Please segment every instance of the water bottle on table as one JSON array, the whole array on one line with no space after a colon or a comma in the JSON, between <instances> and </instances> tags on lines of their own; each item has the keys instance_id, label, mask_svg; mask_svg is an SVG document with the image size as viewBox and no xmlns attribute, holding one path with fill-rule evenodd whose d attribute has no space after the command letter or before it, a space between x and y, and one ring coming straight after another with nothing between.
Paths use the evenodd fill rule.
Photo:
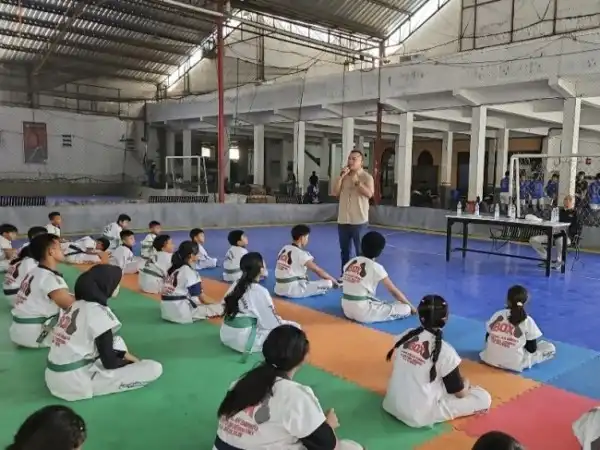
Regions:
<instances>
[{"instance_id":1,"label":"water bottle on table","mask_svg":"<svg viewBox=\"0 0 600 450\"><path fill-rule=\"evenodd\" d=\"M500 215L500 206L497 202L494 207L494 219L499 219Z\"/></svg>"},{"instance_id":2,"label":"water bottle on table","mask_svg":"<svg viewBox=\"0 0 600 450\"><path fill-rule=\"evenodd\" d=\"M475 203L474 212L475 216L479 216L480 215L479 202L477 202Z\"/></svg>"},{"instance_id":3,"label":"water bottle on table","mask_svg":"<svg viewBox=\"0 0 600 450\"><path fill-rule=\"evenodd\" d=\"M460 200L459 200L457 204L457 208L456 213L458 216L462 215L462 204Z\"/></svg>"}]
</instances>

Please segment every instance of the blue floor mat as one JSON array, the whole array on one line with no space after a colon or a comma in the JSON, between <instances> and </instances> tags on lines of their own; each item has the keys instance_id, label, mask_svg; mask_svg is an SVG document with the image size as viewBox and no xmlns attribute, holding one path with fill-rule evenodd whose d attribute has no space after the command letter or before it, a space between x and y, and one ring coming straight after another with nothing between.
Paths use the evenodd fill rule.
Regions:
<instances>
[{"instance_id":1,"label":"blue floor mat","mask_svg":"<svg viewBox=\"0 0 600 450\"><path fill-rule=\"evenodd\" d=\"M556 347L556 354L554 358L550 360L534 366L530 369L524 371L520 374L526 378L532 379L539 382L550 383L555 379L569 373L584 364L592 360L600 355L598 352L588 349L561 342L552 341Z\"/></svg>"},{"instance_id":2,"label":"blue floor mat","mask_svg":"<svg viewBox=\"0 0 600 450\"><path fill-rule=\"evenodd\" d=\"M573 369L549 381L550 385L587 397L595 399L600 401L600 384L597 377L600 372L600 357L596 357Z\"/></svg>"}]
</instances>

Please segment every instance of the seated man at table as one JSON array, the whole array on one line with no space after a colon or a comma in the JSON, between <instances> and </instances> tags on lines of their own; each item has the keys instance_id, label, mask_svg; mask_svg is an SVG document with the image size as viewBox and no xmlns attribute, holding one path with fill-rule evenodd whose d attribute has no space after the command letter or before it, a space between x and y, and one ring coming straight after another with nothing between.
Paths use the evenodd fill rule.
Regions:
<instances>
[{"instance_id":1,"label":"seated man at table","mask_svg":"<svg viewBox=\"0 0 600 450\"><path fill-rule=\"evenodd\" d=\"M570 224L567 230L567 245L570 245L575 236L579 234L582 227L575 205L574 197L568 194L564 199L563 203L564 207L559 210L559 222L568 223ZM532 247L542 258L546 258L548 240L546 235L538 235L531 238L529 242ZM560 269L563 263L562 258L562 252L563 240L559 233L554 235L554 243L557 253L556 259L553 260L552 267L556 269ZM545 262L539 265L544 266Z\"/></svg>"}]
</instances>

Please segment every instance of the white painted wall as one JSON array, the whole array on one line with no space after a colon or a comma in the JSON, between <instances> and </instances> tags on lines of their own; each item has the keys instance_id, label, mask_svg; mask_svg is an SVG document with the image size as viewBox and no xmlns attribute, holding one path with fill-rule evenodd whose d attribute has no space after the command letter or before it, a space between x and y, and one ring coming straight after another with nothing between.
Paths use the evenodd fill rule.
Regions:
<instances>
[{"instance_id":1,"label":"white painted wall","mask_svg":"<svg viewBox=\"0 0 600 450\"><path fill-rule=\"evenodd\" d=\"M265 54L265 76L266 80L279 79L285 80L305 76L324 75L342 72L344 59L342 57L298 45L280 41L266 36L264 40ZM224 80L226 88L256 82L258 74L257 69L259 41L257 34L246 31L236 30L225 41L226 48L224 64ZM213 91L217 89L217 68L216 59L205 58L190 70L190 83L189 90L193 93ZM184 84L180 79L169 91L172 96L183 92Z\"/></svg>"},{"instance_id":2,"label":"white painted wall","mask_svg":"<svg viewBox=\"0 0 600 450\"><path fill-rule=\"evenodd\" d=\"M600 1L592 0L501 0L478 4L482 1L470 0L465 0L465 7L474 6L463 10L462 19L464 34L462 41L462 50L466 50L529 40L551 35L557 33L564 33L600 27Z\"/></svg>"},{"instance_id":3,"label":"white painted wall","mask_svg":"<svg viewBox=\"0 0 600 450\"><path fill-rule=\"evenodd\" d=\"M128 137L135 139L137 152L141 149L140 139L143 134L142 122L123 121L116 118L69 113L52 110L43 110L12 107L0 107L0 153L2 157L0 164L0 174L2 178L24 179L47 178L65 178L69 179L86 178L90 181L105 180L120 180L123 173L130 177L138 178L145 174L137 156L125 151L126 143L121 140ZM25 164L23 149L23 122L40 122L46 124L48 155L47 164ZM63 147L63 134L72 136L72 147Z\"/></svg>"}]
</instances>

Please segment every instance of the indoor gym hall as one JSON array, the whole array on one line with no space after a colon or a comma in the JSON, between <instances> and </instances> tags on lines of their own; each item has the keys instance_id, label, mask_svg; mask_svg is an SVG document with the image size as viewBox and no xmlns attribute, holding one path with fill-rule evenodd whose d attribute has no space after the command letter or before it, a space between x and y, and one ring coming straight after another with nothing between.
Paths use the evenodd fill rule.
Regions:
<instances>
[{"instance_id":1,"label":"indoor gym hall","mask_svg":"<svg viewBox=\"0 0 600 450\"><path fill-rule=\"evenodd\" d=\"M600 323L593 313L593 297L600 285L600 278L593 278L600 265L600 256L587 252L564 277L545 278L540 269L528 262L475 254L446 263L443 256L445 236L373 227L385 235L388 244L380 260L394 281L413 302L430 292L441 293L450 303L451 316L443 335L463 357L462 372L472 383L484 386L493 396L492 410L486 415L457 420L428 429L410 429L387 415L380 406L391 368L384 357L394 341L393 336L416 324L415 318L363 326L342 318L339 291L335 290L323 296L297 300L276 300L278 311L284 318L299 322L307 332L311 343L310 363L299 372L298 380L312 386L324 407L335 407L341 421L340 436L360 441L367 449L469 449L476 437L491 429L500 429L518 438L528 449L579 449L571 430L572 422L600 400L600 386L595 382L600 363L600 338L595 331ZM92 450L124 445L134 450L175 446L182 449L208 448L213 440L217 421L214 412L230 382L254 364L256 355L243 365L239 355L220 345L217 322L178 326L162 322L156 304L138 289L136 275L126 275L119 297L111 305L124 323L122 335L138 355L150 354L165 366L164 376L156 383L143 390L76 403L74 407L89 423L90 440L86 447ZM555 359L518 375L494 369L479 362L478 353L483 346L484 322L499 307L510 284L523 283L532 294L528 309L546 336L558 346ZM48 394L41 377L44 361L35 351L17 350L4 335L0 371L2 442L7 441L27 413L55 400ZM250 249L261 252L272 268L279 248L289 241L289 226L246 227ZM330 245L337 237L336 224L313 224L309 249L323 268L335 274L339 263L337 246ZM226 229L206 229L206 249L213 256L222 258L228 248ZM221 298L226 290L219 268L202 271L204 289L211 298ZM71 287L78 274L80 267L64 266L64 274ZM165 231L178 242L187 238L187 231ZM526 246L510 245L510 252L532 252ZM474 247L489 248L490 241L473 241ZM2 315L5 326L9 321L9 311L4 309ZM271 289L274 283L271 274L264 284Z\"/></svg>"}]
</instances>

